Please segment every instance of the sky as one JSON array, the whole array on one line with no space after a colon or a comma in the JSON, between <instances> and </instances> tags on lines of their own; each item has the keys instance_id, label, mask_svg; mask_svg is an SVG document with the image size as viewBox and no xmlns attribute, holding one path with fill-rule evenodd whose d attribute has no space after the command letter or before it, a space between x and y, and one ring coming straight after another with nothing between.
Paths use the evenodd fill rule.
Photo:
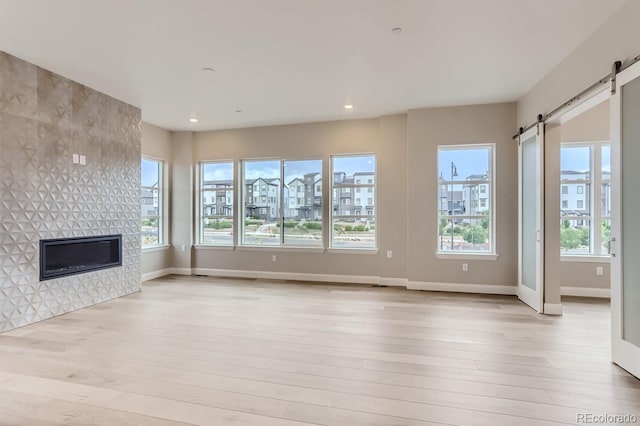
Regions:
<instances>
[{"instance_id":1,"label":"sky","mask_svg":"<svg viewBox=\"0 0 640 426\"><path fill-rule=\"evenodd\" d=\"M151 187L158 183L158 167L159 163L154 161L143 159L141 165L141 182L142 186L146 186Z\"/></svg>"},{"instance_id":2,"label":"sky","mask_svg":"<svg viewBox=\"0 0 640 426\"><path fill-rule=\"evenodd\" d=\"M572 147L566 147L566 146L561 149L561 170L566 171L570 170L574 171L585 172L590 169L590 150L588 146ZM601 155L602 163L602 171L610 172L611 169L610 164L610 146L603 146Z\"/></svg>"},{"instance_id":3,"label":"sky","mask_svg":"<svg viewBox=\"0 0 640 426\"><path fill-rule=\"evenodd\" d=\"M233 180L233 163L229 162L222 163L208 163L203 165L203 172L205 180Z\"/></svg>"},{"instance_id":4,"label":"sky","mask_svg":"<svg viewBox=\"0 0 640 426\"><path fill-rule=\"evenodd\" d=\"M483 148L481 149L456 149L440 150L438 157L438 175L440 175L446 180L451 180L451 163L453 163L458 175L454 180L464 180L469 176L473 174L483 174L489 171L489 148Z\"/></svg>"},{"instance_id":5,"label":"sky","mask_svg":"<svg viewBox=\"0 0 640 426\"><path fill-rule=\"evenodd\" d=\"M453 162L458 175L454 180L464 180L469 176L473 174L482 174L489 170L489 157L487 149L470 149L460 150L451 149L439 151L438 166L438 174L443 176L445 180L451 180L451 163ZM561 170L571 170L584 172L590 170L590 149L586 146L579 147L563 147L561 151ZM608 172L611 170L610 163L610 146L603 146L601 155L602 163L602 170Z\"/></svg>"},{"instance_id":6,"label":"sky","mask_svg":"<svg viewBox=\"0 0 640 426\"><path fill-rule=\"evenodd\" d=\"M485 173L488 169L488 149L472 149L470 150L446 150L440 151L438 161L439 172L446 180L450 179L452 161L454 163L458 176L456 180L464 180L468 175ZM356 172L368 172L375 171L375 157L371 156L350 157L334 157L334 171L344 171L348 176ZM561 170L568 170L585 171L589 169L589 149L585 147L562 148L561 155ZM289 182L296 177L300 177L309 172L322 172L322 160L286 160L285 165L285 183ZM275 178L279 177L280 169L279 161L253 161L244 164L248 167L246 171L247 178L254 179L258 177ZM229 163L209 163L204 165L204 176L206 180L233 180L233 165ZM158 162L143 159L141 170L142 186L152 186L157 182L158 170ZM602 171L610 171L610 147L605 145L602 149Z\"/></svg>"},{"instance_id":7,"label":"sky","mask_svg":"<svg viewBox=\"0 0 640 426\"><path fill-rule=\"evenodd\" d=\"M366 172L375 171L375 158L372 156L363 156L351 157L334 157L334 171L344 171L348 175L352 175L356 172ZM244 162L244 172L247 179L255 179L259 177L268 178L279 178L280 174L280 160L259 160L257 161L248 161ZM315 160L285 160L285 183L288 183L297 177L301 178L308 173L322 173L322 159ZM210 163L204 165L204 176L206 180L231 180L233 177L233 167L231 163Z\"/></svg>"}]
</instances>

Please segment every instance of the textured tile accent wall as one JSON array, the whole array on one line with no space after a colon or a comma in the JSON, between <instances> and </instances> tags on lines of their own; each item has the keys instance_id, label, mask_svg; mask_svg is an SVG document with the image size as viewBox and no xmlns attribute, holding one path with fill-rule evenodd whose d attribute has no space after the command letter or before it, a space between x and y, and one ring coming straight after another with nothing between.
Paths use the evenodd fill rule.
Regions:
<instances>
[{"instance_id":1,"label":"textured tile accent wall","mask_svg":"<svg viewBox=\"0 0 640 426\"><path fill-rule=\"evenodd\" d=\"M0 331L4 331L140 290L140 206L139 202L141 131L141 113L139 109L0 51ZM123 266L94 272L39 282L39 239L100 235L104 234L123 234ZM84 166L72 164L72 153L85 155L88 163Z\"/></svg>"}]
</instances>

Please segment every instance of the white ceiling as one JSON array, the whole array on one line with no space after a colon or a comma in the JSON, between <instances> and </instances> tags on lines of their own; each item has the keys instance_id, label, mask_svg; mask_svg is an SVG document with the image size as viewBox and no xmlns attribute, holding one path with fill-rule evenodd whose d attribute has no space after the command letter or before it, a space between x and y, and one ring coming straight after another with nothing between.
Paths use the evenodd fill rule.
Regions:
<instances>
[{"instance_id":1,"label":"white ceiling","mask_svg":"<svg viewBox=\"0 0 640 426\"><path fill-rule=\"evenodd\" d=\"M512 101L517 100L621 6L625 0L212 0L0 0L0 49L142 108L144 120L171 130L200 130L378 116L422 107ZM356 107L349 112L342 106L352 102ZM200 119L196 125L187 121L192 115ZM214 67L215 73L202 72L202 67ZM396 26L404 29L399 35L390 31Z\"/></svg>"}]
</instances>

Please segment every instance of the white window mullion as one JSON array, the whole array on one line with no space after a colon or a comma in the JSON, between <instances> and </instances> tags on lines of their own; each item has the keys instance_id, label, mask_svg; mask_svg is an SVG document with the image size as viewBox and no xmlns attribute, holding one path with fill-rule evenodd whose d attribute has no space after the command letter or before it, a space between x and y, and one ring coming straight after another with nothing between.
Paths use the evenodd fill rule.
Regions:
<instances>
[{"instance_id":1,"label":"white window mullion","mask_svg":"<svg viewBox=\"0 0 640 426\"><path fill-rule=\"evenodd\" d=\"M285 222L284 218L285 214L284 207L285 177L284 164L284 160L281 160L280 163L280 204L279 212L280 234L280 244L282 247L285 243ZM297 197L297 191L295 196Z\"/></svg>"}]
</instances>

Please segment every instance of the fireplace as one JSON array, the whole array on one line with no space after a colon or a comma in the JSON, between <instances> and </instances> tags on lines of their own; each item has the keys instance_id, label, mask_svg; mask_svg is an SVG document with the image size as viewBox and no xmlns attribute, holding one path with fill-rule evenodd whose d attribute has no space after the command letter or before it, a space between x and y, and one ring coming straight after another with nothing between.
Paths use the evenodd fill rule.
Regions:
<instances>
[{"instance_id":1,"label":"fireplace","mask_svg":"<svg viewBox=\"0 0 640 426\"><path fill-rule=\"evenodd\" d=\"M40 240L40 281L92 271L120 266L122 265L122 235L117 235L100 236L54 239Z\"/></svg>"}]
</instances>

